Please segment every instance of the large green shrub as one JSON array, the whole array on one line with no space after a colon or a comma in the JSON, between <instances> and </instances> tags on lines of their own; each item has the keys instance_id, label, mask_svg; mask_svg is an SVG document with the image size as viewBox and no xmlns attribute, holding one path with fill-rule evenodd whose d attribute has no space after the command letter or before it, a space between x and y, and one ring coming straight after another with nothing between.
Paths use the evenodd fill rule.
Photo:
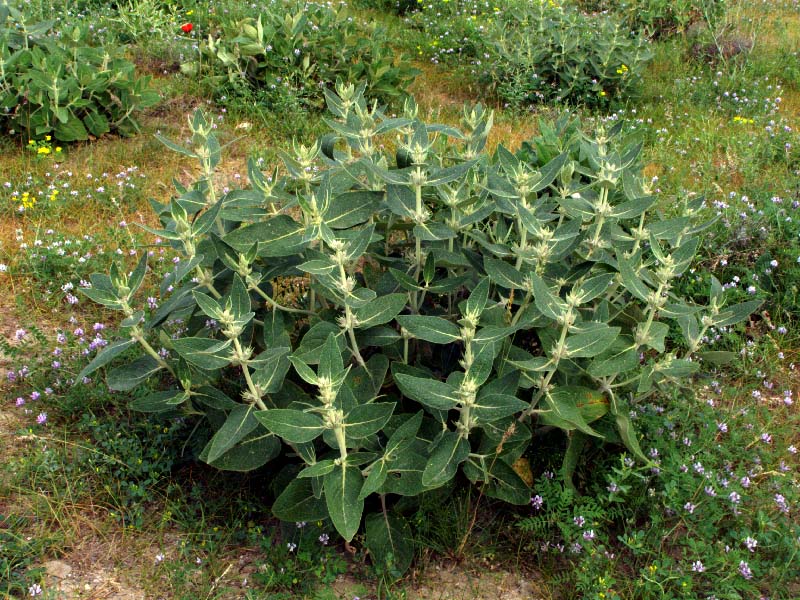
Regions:
<instances>
[{"instance_id":1,"label":"large green shrub","mask_svg":"<svg viewBox=\"0 0 800 600\"><path fill-rule=\"evenodd\" d=\"M463 129L422 123L409 101L401 118L389 118L365 103L361 89L338 87L338 95L327 94L334 134L282 156L287 175L267 177L251 162L251 187L218 195L212 176L222 156L212 126L199 111L191 118L192 142L186 149L164 139L168 146L201 163L202 179L165 205L154 203L164 228L151 230L185 255L161 285L161 306L153 311L137 293L146 275L146 256L130 275L114 267L109 275L94 274L85 295L124 314L119 338L96 357L79 378L105 365L128 349L139 347L141 356L108 372L107 385L123 392L156 377L159 391L135 400L132 407L148 412L206 417L215 431L200 458L219 468L247 471L274 461L275 514L283 520L329 519L347 541L354 537L364 517L367 542L376 561L401 572L408 564L408 529L400 514L375 515L377 494L388 511L398 496L412 497L451 484L459 471L490 496L520 505L529 502L530 490L511 465L528 450L533 432L542 427L563 429L568 441L564 473L568 482L583 446L591 439L621 444L644 462L628 412L642 398L699 368L698 357L717 361L731 357L724 353L697 353L708 327L729 325L745 318L758 303L724 307L721 285L712 283L710 306L689 304L671 294L672 282L688 268L700 242L694 216L702 201L686 202L675 218L659 219L637 163L640 146L620 143L620 125L588 134L566 118L542 127L542 134L514 154L502 146L491 156L484 150L493 115L480 107L464 112ZM683 330L687 350L679 352L666 342L671 321ZM179 335L169 336L167 325L179 322Z\"/></svg>"},{"instance_id":2,"label":"large green shrub","mask_svg":"<svg viewBox=\"0 0 800 600\"><path fill-rule=\"evenodd\" d=\"M111 131L128 136L139 130L134 112L157 103L159 95L150 88L149 77L135 77L133 64L124 58L118 48L96 48L86 45L87 29L83 26L76 26L70 31L56 35L51 30L52 22L26 23L21 13L6 4L0 8L0 128L18 135L27 135L28 139L41 139L50 134L59 141L68 142L88 139L90 135L98 137Z\"/></svg>"},{"instance_id":3,"label":"large green shrub","mask_svg":"<svg viewBox=\"0 0 800 600\"><path fill-rule=\"evenodd\" d=\"M268 10L262 11L258 16L232 22L224 22L218 35L211 35L201 46L202 59L184 64L183 71L190 74L205 74L214 87L229 92L246 87L257 90L263 101L276 105L286 104L280 98L289 95L297 99L302 106L320 109L324 107L323 89L339 79L366 81L371 95L387 101L401 97L418 72L403 57L395 55L385 29L376 25L365 26L358 23L344 6L313 3L302 0L274 0Z\"/></svg>"},{"instance_id":4,"label":"large green shrub","mask_svg":"<svg viewBox=\"0 0 800 600\"><path fill-rule=\"evenodd\" d=\"M496 94L501 100L516 106L552 101L604 106L623 103L636 95L641 84L641 72L652 54L643 36L635 34L613 15L587 15L574 9L545 1L523 2L509 1L494 7L468 0L459 0L442 6L435 2L423 4L420 11L409 17L409 23L420 30L420 52L430 54L434 61L466 67L481 86Z\"/></svg>"}]
</instances>

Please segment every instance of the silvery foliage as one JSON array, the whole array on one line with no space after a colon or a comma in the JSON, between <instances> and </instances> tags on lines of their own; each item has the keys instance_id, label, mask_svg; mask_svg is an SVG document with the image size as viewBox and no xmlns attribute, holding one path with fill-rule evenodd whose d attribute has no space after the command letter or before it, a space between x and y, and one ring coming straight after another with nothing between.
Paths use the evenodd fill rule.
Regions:
<instances>
[{"instance_id":1,"label":"silvery foliage","mask_svg":"<svg viewBox=\"0 0 800 600\"><path fill-rule=\"evenodd\" d=\"M250 187L219 195L212 180L222 152L211 124L200 110L189 120L194 139L187 149L162 138L164 144L201 164L202 178L166 204L153 203L164 226L149 230L183 253L183 258L161 285L165 300L156 311L145 311L136 293L145 278L146 256L129 276L114 267L109 275L94 274L87 297L124 313L119 340L104 349L80 375L86 375L135 347L140 355L107 373L110 388L127 391L151 379L159 391L135 398L132 407L147 412L205 417L215 432L200 457L218 468L245 471L259 468L281 456L273 513L285 521L329 519L345 540L352 540L376 494L385 513L365 516L365 532L374 558L397 573L411 561L410 531L402 516L389 511L396 496L412 497L451 483L459 471L489 496L519 505L530 501L529 487L511 466L528 450L533 435L542 427L563 429L568 441L563 475L569 480L584 446L592 440L619 444L644 462L629 415L632 406L659 388L698 370L700 360L722 362L732 355L699 351L706 330L742 321L758 303L725 306L722 288L713 278L707 307L687 302L671 293L673 282L688 269L699 245L701 199L681 202L676 215L662 219L637 163L641 145L621 145L619 124L587 135L568 117L541 126L541 135L514 153L500 146L492 155L485 150L493 114L480 106L465 110L460 128L422 122L412 101L396 119L365 103L363 89L339 84L327 97L332 133L311 146L298 145L282 155L284 176L265 176L254 161L249 164ZM670 322L683 332L684 351L669 344ZM165 333L165 324L180 319L186 331L176 340ZM299 292L286 293L287 283L300 283Z\"/></svg>"}]
</instances>

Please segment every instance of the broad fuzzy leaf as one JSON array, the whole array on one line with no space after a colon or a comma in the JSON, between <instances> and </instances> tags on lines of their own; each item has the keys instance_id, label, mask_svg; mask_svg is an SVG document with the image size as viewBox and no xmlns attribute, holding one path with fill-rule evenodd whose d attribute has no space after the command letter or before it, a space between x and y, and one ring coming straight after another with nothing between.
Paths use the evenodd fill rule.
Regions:
<instances>
[{"instance_id":1,"label":"broad fuzzy leaf","mask_svg":"<svg viewBox=\"0 0 800 600\"><path fill-rule=\"evenodd\" d=\"M360 469L355 467L346 467L340 465L324 477L324 484L325 500L329 515L334 526L341 536L348 542L352 540L359 528L364 506L364 501L358 497L363 483L363 479Z\"/></svg>"}]
</instances>

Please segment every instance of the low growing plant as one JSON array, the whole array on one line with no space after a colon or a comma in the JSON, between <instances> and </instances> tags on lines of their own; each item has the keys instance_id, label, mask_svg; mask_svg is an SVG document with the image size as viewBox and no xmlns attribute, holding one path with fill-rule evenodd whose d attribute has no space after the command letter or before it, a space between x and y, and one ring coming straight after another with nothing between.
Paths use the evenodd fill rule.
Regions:
<instances>
[{"instance_id":1,"label":"low growing plant","mask_svg":"<svg viewBox=\"0 0 800 600\"><path fill-rule=\"evenodd\" d=\"M251 162L251 188L219 194L213 180L222 155L213 127L200 111L191 118L192 143L186 148L162 138L167 146L200 163L201 179L166 204L153 202L163 228L150 230L185 256L162 281L158 310L150 311L136 293L147 274L146 256L130 274L113 266L109 275L94 274L84 295L124 314L119 336L78 375L79 379L137 347L141 356L108 372L109 387L126 392L155 377L162 391L134 399L131 407L147 412L206 418L215 432L200 457L218 468L247 471L273 462L274 515L289 522L328 519L347 542L363 525L372 558L387 572L403 572L411 560L410 526L393 508L397 496L413 497L452 484L459 472L489 496L520 505L530 501L529 487L511 465L528 449L533 431L543 427L563 430L569 443L563 467L567 483L589 438L621 444L645 463L629 413L642 398L699 368L700 360L720 362L731 354L700 352L706 330L744 320L759 302L726 306L721 285L712 281L709 306L686 303L669 291L692 262L703 226L692 220L702 201L685 202L680 216L659 220L654 197L641 182L638 144L622 145L618 126L588 134L565 116L515 153L501 146L491 155L484 149L493 114L480 106L465 111L461 129L421 121L411 100L400 117L390 118L363 99L364 87L341 86L326 95L334 133L309 146L297 145L282 157L286 175L267 177ZM678 322L688 350L679 353L665 344L670 322ZM177 322L180 332L169 335L163 328Z\"/></svg>"},{"instance_id":2,"label":"low growing plant","mask_svg":"<svg viewBox=\"0 0 800 600\"><path fill-rule=\"evenodd\" d=\"M40 140L51 134L57 141L68 142L84 140L111 132L130 135L139 130L133 113L156 103L160 96L151 89L149 77L136 78L134 65L123 57L119 50L110 47L94 48L87 44L88 28L79 25L57 37L51 30L53 22L26 23L22 13L4 3L0 8L0 128L13 134L26 136L30 140Z\"/></svg>"}]
</instances>

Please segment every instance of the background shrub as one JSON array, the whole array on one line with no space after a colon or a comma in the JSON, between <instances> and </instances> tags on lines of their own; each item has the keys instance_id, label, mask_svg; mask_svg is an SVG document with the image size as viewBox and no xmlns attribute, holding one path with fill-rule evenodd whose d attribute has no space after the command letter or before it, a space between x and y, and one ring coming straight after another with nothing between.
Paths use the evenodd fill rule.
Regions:
<instances>
[{"instance_id":1,"label":"background shrub","mask_svg":"<svg viewBox=\"0 0 800 600\"><path fill-rule=\"evenodd\" d=\"M87 27L82 25L56 36L50 31L53 22L26 23L19 12L7 5L2 5L0 12L0 126L9 133L22 135L32 140L39 140L50 134L57 140L64 142L85 140L92 136L98 137L110 132L129 135L139 131L134 112L157 103L159 95L150 88L148 77L136 78L134 65L123 57L118 49L111 47L94 48L87 45Z\"/></svg>"},{"instance_id":2,"label":"background shrub","mask_svg":"<svg viewBox=\"0 0 800 600\"><path fill-rule=\"evenodd\" d=\"M349 81L366 81L370 95L388 101L401 97L418 72L402 57L395 55L385 28L375 25L363 25L357 22L345 6L293 0L273 0L268 10L263 10L257 17L249 16L240 20L223 20L219 27L201 46L202 60L185 63L182 67L185 73L205 75L215 90L233 94L248 88L256 90L259 101L271 107L282 107L288 104L284 97L289 96L303 107L319 109L324 106L323 89L341 79Z\"/></svg>"},{"instance_id":3,"label":"background shrub","mask_svg":"<svg viewBox=\"0 0 800 600\"><path fill-rule=\"evenodd\" d=\"M584 10L594 12L611 12L618 16L629 28L641 31L649 37L661 39L684 33L694 25L704 26L710 23L715 23L726 11L727 0L624 0L620 1L596 0L578 0L577 4Z\"/></svg>"},{"instance_id":4,"label":"background shrub","mask_svg":"<svg viewBox=\"0 0 800 600\"><path fill-rule=\"evenodd\" d=\"M575 9L550 2L509 2L496 7L465 1L446 3L445 8L435 3L424 4L421 11L410 16L411 23L421 30L419 50L432 55L433 61L466 66L477 82L511 105L518 106L554 101L600 106L624 103L636 94L641 84L641 73L651 54L644 38L634 32L614 15L587 15Z\"/></svg>"}]
</instances>

